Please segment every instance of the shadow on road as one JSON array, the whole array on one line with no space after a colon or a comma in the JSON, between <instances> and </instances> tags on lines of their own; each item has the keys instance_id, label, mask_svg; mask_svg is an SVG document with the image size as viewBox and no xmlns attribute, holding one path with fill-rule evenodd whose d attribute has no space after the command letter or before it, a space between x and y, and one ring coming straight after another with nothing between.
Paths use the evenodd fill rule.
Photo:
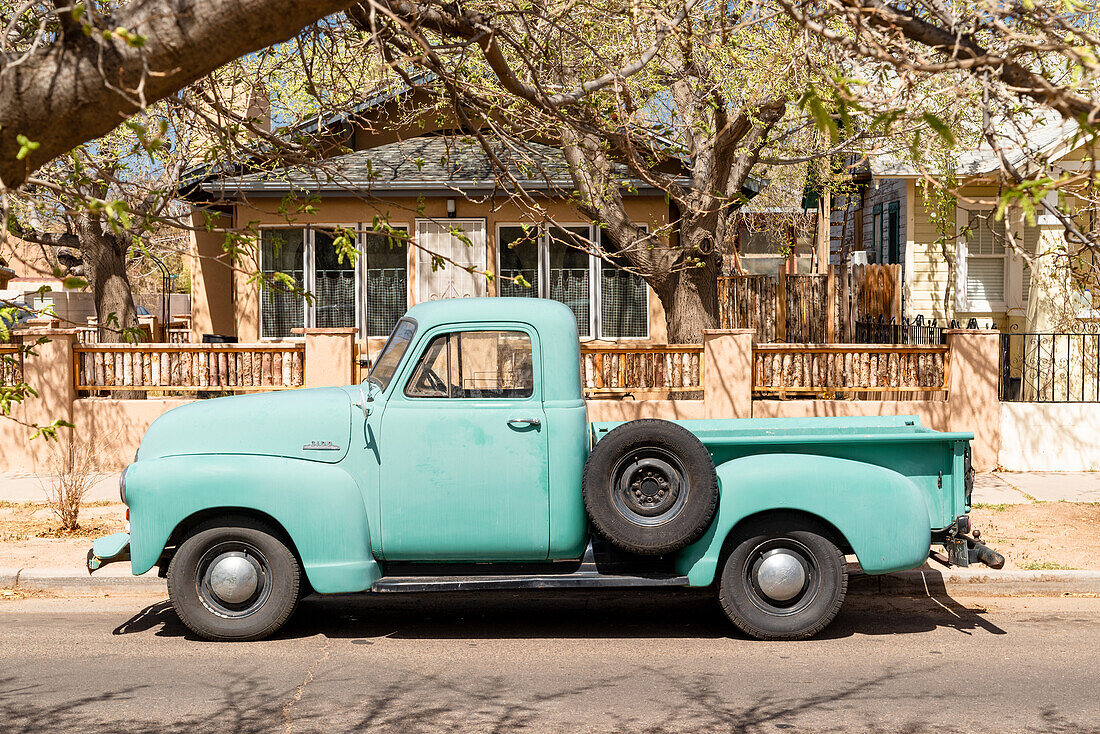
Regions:
<instances>
[{"instance_id":1,"label":"shadow on road","mask_svg":"<svg viewBox=\"0 0 1100 734\"><path fill-rule=\"evenodd\" d=\"M305 599L279 638L301 638L320 634L329 638L472 639L577 639L710 638L745 637L724 617L710 590L501 591L314 597ZM983 616L985 609L967 606L953 599L941 585L922 596L899 596L858 593L849 595L837 619L817 639L835 639L858 635L913 635L948 627L968 635L979 633L1001 635L1007 632ZM152 632L159 636L195 637L181 624L168 601L148 606L113 630L116 635Z\"/></svg>"}]
</instances>

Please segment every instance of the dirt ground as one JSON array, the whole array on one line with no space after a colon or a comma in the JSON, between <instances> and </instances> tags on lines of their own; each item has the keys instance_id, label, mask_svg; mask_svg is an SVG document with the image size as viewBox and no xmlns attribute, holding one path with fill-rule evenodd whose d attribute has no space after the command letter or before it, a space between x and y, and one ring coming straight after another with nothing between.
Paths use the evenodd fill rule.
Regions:
<instances>
[{"instance_id":1,"label":"dirt ground","mask_svg":"<svg viewBox=\"0 0 1100 734\"><path fill-rule=\"evenodd\" d=\"M981 534L981 539L1006 557L1006 568L1037 570L1100 569L1100 503L1036 502L1022 505L976 505L971 514L973 525ZM43 503L0 502L0 567L43 566L82 566L91 538L122 531L125 527L125 508L122 504L102 502L85 507L81 514L80 527L74 534L62 535L59 530L59 521Z\"/></svg>"},{"instance_id":2,"label":"dirt ground","mask_svg":"<svg viewBox=\"0 0 1100 734\"><path fill-rule=\"evenodd\" d=\"M36 538L92 538L125 530L125 506L120 503L98 502L88 504L81 511L77 529L72 533L63 534L60 529L60 520L45 503L0 501L0 543L16 542Z\"/></svg>"},{"instance_id":3,"label":"dirt ground","mask_svg":"<svg viewBox=\"0 0 1100 734\"><path fill-rule=\"evenodd\" d=\"M971 512L973 526L981 532L981 539L1006 557L1006 567L1027 570L1100 570L1100 503L1036 502L1031 504L1008 505L977 505Z\"/></svg>"}]
</instances>

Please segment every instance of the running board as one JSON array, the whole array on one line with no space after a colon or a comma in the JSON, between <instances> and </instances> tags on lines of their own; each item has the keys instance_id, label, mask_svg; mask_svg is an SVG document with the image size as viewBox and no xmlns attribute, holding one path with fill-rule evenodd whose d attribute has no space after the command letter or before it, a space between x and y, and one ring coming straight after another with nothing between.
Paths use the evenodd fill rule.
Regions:
<instances>
[{"instance_id":1,"label":"running board","mask_svg":"<svg viewBox=\"0 0 1100 734\"><path fill-rule=\"evenodd\" d=\"M499 574L471 574L403 575L383 576L372 585L372 591L384 593L528 589L626 588L637 587L689 587L688 576L665 572L641 573L601 573L593 543L590 541L581 562L570 572L546 572Z\"/></svg>"},{"instance_id":2,"label":"running board","mask_svg":"<svg viewBox=\"0 0 1100 734\"><path fill-rule=\"evenodd\" d=\"M690 584L686 575L658 574L644 576L628 575L595 574L581 572L573 574L445 576L401 576L383 577L373 584L372 591L388 593L407 592L472 591L476 590L608 588L653 587L685 587Z\"/></svg>"}]
</instances>

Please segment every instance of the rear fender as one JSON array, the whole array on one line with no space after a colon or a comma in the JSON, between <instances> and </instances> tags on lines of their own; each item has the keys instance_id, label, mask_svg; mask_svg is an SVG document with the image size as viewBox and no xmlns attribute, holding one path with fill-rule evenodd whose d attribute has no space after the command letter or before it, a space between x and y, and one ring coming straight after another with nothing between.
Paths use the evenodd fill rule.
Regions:
<instances>
[{"instance_id":1,"label":"rear fender","mask_svg":"<svg viewBox=\"0 0 1100 734\"><path fill-rule=\"evenodd\" d=\"M704 586L713 582L726 539L742 520L767 511L791 510L810 514L833 526L852 549L866 573L879 574L918 567L927 559L932 539L927 505L918 487L901 474L878 466L833 457L799 454L760 454L727 461L717 467L720 492L718 513L703 537L682 551L677 558L677 571L688 575L692 586Z\"/></svg>"},{"instance_id":2,"label":"rear fender","mask_svg":"<svg viewBox=\"0 0 1100 734\"><path fill-rule=\"evenodd\" d=\"M371 554L369 532L363 499L358 485L341 466L286 458L242 455L191 455L138 461L129 467L126 478L126 498L130 508L131 536L130 547L132 571L136 575L148 571L158 560L174 530L196 513L224 509L227 515L236 510L255 511L269 516L284 529L297 551L310 584L319 593L363 592L380 576L380 568Z\"/></svg>"}]
</instances>

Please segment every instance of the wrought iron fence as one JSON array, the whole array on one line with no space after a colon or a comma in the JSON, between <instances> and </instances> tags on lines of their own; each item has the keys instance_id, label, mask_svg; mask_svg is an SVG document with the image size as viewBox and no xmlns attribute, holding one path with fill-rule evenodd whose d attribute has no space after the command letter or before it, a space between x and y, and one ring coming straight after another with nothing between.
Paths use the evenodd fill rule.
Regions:
<instances>
[{"instance_id":1,"label":"wrought iron fence","mask_svg":"<svg viewBox=\"0 0 1100 734\"><path fill-rule=\"evenodd\" d=\"M970 318L964 327L958 320L952 320L945 326L940 326L937 319L927 319L921 314L911 319L903 317L898 321L894 319L887 321L883 319L858 321L854 323L853 336L853 343L915 345L937 345L946 343L945 331L952 329L978 329L979 325L976 318Z\"/></svg>"},{"instance_id":2,"label":"wrought iron fence","mask_svg":"<svg viewBox=\"0 0 1100 734\"><path fill-rule=\"evenodd\" d=\"M1024 332L1003 334L1001 338L999 399L1008 402L1042 402L1047 403L1100 402L1100 330L1093 325L1082 325L1080 330L1075 332Z\"/></svg>"}]
</instances>

